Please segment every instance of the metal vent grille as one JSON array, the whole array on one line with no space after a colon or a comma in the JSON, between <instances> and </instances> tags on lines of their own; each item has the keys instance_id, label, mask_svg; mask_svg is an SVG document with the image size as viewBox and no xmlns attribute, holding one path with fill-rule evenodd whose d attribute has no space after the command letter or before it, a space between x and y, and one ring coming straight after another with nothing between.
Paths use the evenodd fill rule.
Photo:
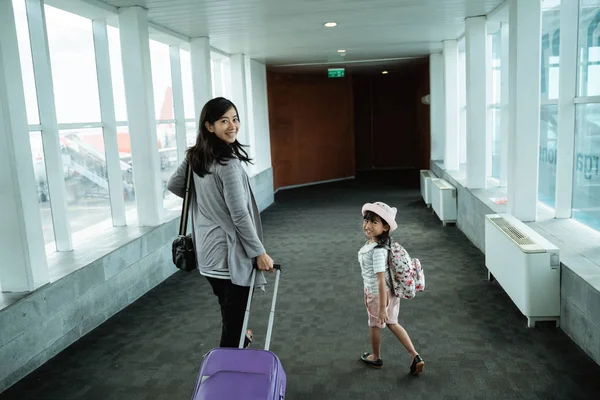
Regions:
<instances>
[{"instance_id":1,"label":"metal vent grille","mask_svg":"<svg viewBox=\"0 0 600 400\"><path fill-rule=\"evenodd\" d=\"M429 172L427 171L423 171L422 173L423 177L428 178L432 177L431 176Z\"/></svg>"},{"instance_id":2,"label":"metal vent grille","mask_svg":"<svg viewBox=\"0 0 600 400\"><path fill-rule=\"evenodd\" d=\"M545 251L542 247L513 225L502 217L494 217L489 220L496 225L500 229L515 243L519 246L522 251L526 253L544 253Z\"/></svg>"}]
</instances>

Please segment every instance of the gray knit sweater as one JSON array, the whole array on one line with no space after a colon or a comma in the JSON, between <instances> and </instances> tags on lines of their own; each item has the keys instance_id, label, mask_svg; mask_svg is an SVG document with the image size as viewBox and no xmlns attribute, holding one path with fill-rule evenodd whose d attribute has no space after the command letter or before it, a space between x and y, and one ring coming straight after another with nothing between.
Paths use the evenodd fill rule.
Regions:
<instances>
[{"instance_id":1,"label":"gray knit sweater","mask_svg":"<svg viewBox=\"0 0 600 400\"><path fill-rule=\"evenodd\" d=\"M190 203L192 223L192 236L196 252L198 267L201 273L212 276L229 273L232 283L242 286L250 286L253 259L265 252L262 242L262 228L260 216L247 174L238 159L231 159L225 165L213 164L210 174L201 177L194 173L192 197ZM188 166L187 157L168 181L168 190L180 197L185 196L185 177ZM266 282L263 272L258 272L254 286L264 286Z\"/></svg>"}]
</instances>

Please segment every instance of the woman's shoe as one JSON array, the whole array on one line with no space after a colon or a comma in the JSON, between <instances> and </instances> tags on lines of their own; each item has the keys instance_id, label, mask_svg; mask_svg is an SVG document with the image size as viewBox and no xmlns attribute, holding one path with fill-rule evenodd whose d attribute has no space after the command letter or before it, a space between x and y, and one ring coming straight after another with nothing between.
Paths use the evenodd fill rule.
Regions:
<instances>
[{"instance_id":1,"label":"woman's shoe","mask_svg":"<svg viewBox=\"0 0 600 400\"><path fill-rule=\"evenodd\" d=\"M416 355L413 360L412 364L410 367L410 371L411 375L415 375L415 376L423 372L424 366L424 361L421 357L420 355Z\"/></svg>"},{"instance_id":2,"label":"woman's shoe","mask_svg":"<svg viewBox=\"0 0 600 400\"><path fill-rule=\"evenodd\" d=\"M367 352L362 355L360 359L364 363L372 367L377 369L382 368L383 364L383 363L382 359L372 360L366 358L372 354Z\"/></svg>"}]
</instances>

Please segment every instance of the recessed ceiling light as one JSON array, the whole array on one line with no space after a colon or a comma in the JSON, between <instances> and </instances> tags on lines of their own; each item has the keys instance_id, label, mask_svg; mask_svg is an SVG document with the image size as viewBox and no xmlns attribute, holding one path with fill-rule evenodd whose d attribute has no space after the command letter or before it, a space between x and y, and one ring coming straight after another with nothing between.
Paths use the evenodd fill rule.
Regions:
<instances>
[{"instance_id":1,"label":"recessed ceiling light","mask_svg":"<svg viewBox=\"0 0 600 400\"><path fill-rule=\"evenodd\" d=\"M346 50L341 49L336 51L339 53L346 53Z\"/></svg>"},{"instance_id":2,"label":"recessed ceiling light","mask_svg":"<svg viewBox=\"0 0 600 400\"><path fill-rule=\"evenodd\" d=\"M323 25L326 27L330 27L328 28L335 27L337 26L337 23L335 22L328 22Z\"/></svg>"},{"instance_id":3,"label":"recessed ceiling light","mask_svg":"<svg viewBox=\"0 0 600 400\"><path fill-rule=\"evenodd\" d=\"M382 75L383 73L384 75L389 73L387 72L389 71L382 71Z\"/></svg>"}]
</instances>

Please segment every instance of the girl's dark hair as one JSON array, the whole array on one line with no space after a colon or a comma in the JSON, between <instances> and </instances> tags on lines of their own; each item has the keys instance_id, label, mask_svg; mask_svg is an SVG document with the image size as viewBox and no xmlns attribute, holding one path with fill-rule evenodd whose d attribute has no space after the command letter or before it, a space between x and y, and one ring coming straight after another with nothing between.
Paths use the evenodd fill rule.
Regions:
<instances>
[{"instance_id":1,"label":"girl's dark hair","mask_svg":"<svg viewBox=\"0 0 600 400\"><path fill-rule=\"evenodd\" d=\"M195 145L187 150L187 157L192 166L193 171L201 177L211 173L210 169L214 162L224 165L230 159L237 158L246 163L252 163L242 144L237 141L231 144L226 143L217 137L215 133L210 132L206 127L206 123L213 124L232 108L238 113L237 107L229 100L222 97L217 97L207 102L202 110L199 121L198 134Z\"/></svg>"},{"instance_id":2,"label":"girl's dark hair","mask_svg":"<svg viewBox=\"0 0 600 400\"><path fill-rule=\"evenodd\" d=\"M364 216L364 220L369 222L374 223L376 218L380 220L380 222L387 226L388 230L384 231L377 239L377 243L378 247L381 246L389 246L391 240L390 235L389 224L382 218L376 213L371 211L367 211Z\"/></svg>"}]
</instances>

